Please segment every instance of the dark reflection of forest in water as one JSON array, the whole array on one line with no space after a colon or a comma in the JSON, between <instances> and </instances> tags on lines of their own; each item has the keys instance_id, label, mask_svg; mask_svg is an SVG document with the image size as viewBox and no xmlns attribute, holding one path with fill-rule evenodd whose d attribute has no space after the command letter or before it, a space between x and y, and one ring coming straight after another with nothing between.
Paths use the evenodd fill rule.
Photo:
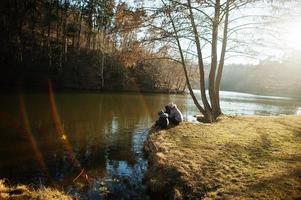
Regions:
<instances>
[{"instance_id":1,"label":"dark reflection of forest in water","mask_svg":"<svg viewBox=\"0 0 301 200\"><path fill-rule=\"evenodd\" d=\"M128 169L120 168L119 164L126 164L128 168L134 167L138 155L134 142L140 137L133 137L142 132L149 127L155 119L157 110L169 101L169 97L160 95L147 95L143 96L135 94L92 94L86 93L79 94L68 93L55 95L56 107L60 117L61 125L65 130L67 141L69 141L71 147L76 158L87 172L91 176L104 176L107 170L114 172L118 175L126 174L131 175L132 172L127 172ZM18 101L18 95L9 95L1 99L1 118L10 118L10 122L1 119L0 176L14 180L24 182L31 182L40 179L46 178L47 173L43 173L32 147L29 138L22 131L24 125L20 119L20 107ZM62 139L56 132L53 120L51 116L49 96L44 94L33 94L29 95L23 95L26 111L32 132L32 135L42 156L48 172L51 178L56 181L71 180L79 171L69 159L62 145Z\"/></svg>"}]
</instances>

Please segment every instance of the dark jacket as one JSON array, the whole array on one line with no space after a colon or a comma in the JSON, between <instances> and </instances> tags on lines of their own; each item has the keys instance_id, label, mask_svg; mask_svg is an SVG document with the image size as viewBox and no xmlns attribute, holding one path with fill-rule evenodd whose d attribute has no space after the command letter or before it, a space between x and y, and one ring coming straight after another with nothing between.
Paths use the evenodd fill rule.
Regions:
<instances>
[{"instance_id":1,"label":"dark jacket","mask_svg":"<svg viewBox=\"0 0 301 200\"><path fill-rule=\"evenodd\" d=\"M170 106L166 105L165 107L165 111L163 111L169 115L170 115L171 110Z\"/></svg>"},{"instance_id":2,"label":"dark jacket","mask_svg":"<svg viewBox=\"0 0 301 200\"><path fill-rule=\"evenodd\" d=\"M165 113L161 111L162 112L157 113L159 114L159 118L156 122L156 126L158 126L158 127L163 129L167 128L169 124L168 116L169 115Z\"/></svg>"}]
</instances>

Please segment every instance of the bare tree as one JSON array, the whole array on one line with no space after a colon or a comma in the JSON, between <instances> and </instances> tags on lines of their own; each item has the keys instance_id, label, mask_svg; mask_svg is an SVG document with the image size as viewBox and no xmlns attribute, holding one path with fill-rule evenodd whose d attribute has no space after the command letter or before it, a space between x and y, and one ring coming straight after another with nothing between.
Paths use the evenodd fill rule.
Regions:
<instances>
[{"instance_id":1,"label":"bare tree","mask_svg":"<svg viewBox=\"0 0 301 200\"><path fill-rule=\"evenodd\" d=\"M150 29L154 34L148 36L152 42L165 42L177 47L177 51L180 58L178 61L182 64L183 69L186 79L186 84L190 94L198 110L203 114L205 122L215 122L222 113L220 105L220 98L219 91L227 48L229 37L229 18L231 11L239 8L251 2L250 0L206 0L202 1L184 0L161 0L160 6L155 8L151 8L149 20ZM196 58L199 70L199 79L201 99L201 104L198 100L191 85L187 68L187 55ZM207 58L204 53L208 48L212 49L209 55L210 61L210 71L208 79L208 86L205 85L205 61ZM209 91L209 100L206 94L207 87ZM173 53L167 57L174 59ZM193 48L186 43L192 43Z\"/></svg>"}]
</instances>

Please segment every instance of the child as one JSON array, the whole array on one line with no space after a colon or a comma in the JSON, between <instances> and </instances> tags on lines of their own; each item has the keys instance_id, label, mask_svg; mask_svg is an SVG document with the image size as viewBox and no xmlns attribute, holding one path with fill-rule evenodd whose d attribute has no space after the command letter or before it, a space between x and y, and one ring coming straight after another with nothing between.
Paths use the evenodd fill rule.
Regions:
<instances>
[{"instance_id":1,"label":"child","mask_svg":"<svg viewBox=\"0 0 301 200\"><path fill-rule=\"evenodd\" d=\"M158 111L159 118L156 122L156 127L158 127L162 129L166 129L168 126L169 125L168 114L167 114L162 111L160 111L159 113Z\"/></svg>"}]
</instances>

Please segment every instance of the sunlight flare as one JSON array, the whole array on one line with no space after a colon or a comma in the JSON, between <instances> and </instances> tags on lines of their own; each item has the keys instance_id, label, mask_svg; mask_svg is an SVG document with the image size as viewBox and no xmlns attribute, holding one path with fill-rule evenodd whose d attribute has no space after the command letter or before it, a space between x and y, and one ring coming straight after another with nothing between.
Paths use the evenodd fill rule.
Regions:
<instances>
[{"instance_id":1,"label":"sunlight flare","mask_svg":"<svg viewBox=\"0 0 301 200\"><path fill-rule=\"evenodd\" d=\"M291 21L285 24L283 28L284 28L284 33L282 37L283 37L285 44L287 47L293 50L301 50L301 20L299 19L296 21Z\"/></svg>"},{"instance_id":2,"label":"sunlight flare","mask_svg":"<svg viewBox=\"0 0 301 200\"><path fill-rule=\"evenodd\" d=\"M41 152L40 151L33 134L32 131L29 120L25 104L23 95L21 94L19 94L19 104L20 114L22 126L22 133L23 133L30 144L33 150L38 163L42 170L44 174L48 177L50 177Z\"/></svg>"},{"instance_id":3,"label":"sunlight flare","mask_svg":"<svg viewBox=\"0 0 301 200\"><path fill-rule=\"evenodd\" d=\"M70 144L67 138L67 134L66 134L64 129L62 126L59 114L58 113L54 95L52 84L50 80L48 80L48 92L50 103L51 115L55 126L56 132L61 140L61 142L65 152L67 153L67 157L70 163L72 163L74 167L81 171L85 171L84 170L81 166L80 162L77 159L73 152L72 146ZM87 177L89 176L85 173L84 172L83 177Z\"/></svg>"}]
</instances>

